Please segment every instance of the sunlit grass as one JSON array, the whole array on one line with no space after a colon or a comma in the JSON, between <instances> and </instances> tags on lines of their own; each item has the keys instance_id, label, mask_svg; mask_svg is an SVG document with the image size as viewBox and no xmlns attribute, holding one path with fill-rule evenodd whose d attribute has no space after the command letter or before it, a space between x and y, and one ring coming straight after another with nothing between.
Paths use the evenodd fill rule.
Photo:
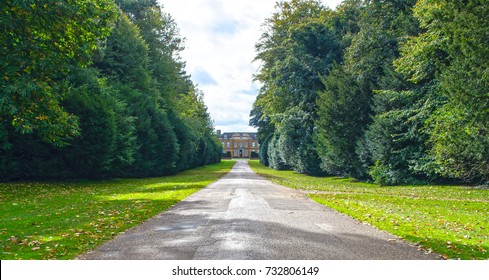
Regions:
<instances>
[{"instance_id":1,"label":"sunlit grass","mask_svg":"<svg viewBox=\"0 0 489 280\"><path fill-rule=\"evenodd\" d=\"M259 174L279 184L293 188L304 190L316 201L348 215L417 244L429 251L433 251L448 258L461 259L489 259L489 189L465 186L406 186L384 187L343 178L328 177L322 178L298 174L292 171L277 171L263 166L257 161L250 161L251 167Z\"/></svg>"},{"instance_id":2,"label":"sunlit grass","mask_svg":"<svg viewBox=\"0 0 489 280\"><path fill-rule=\"evenodd\" d=\"M136 179L118 179L107 181L66 182L62 183L35 183L31 182L13 183L0 183L0 259L71 259L128 229L167 209L191 194L203 188L227 173L234 164L234 161L224 161L217 164L186 171L176 175L162 178Z\"/></svg>"}]
</instances>

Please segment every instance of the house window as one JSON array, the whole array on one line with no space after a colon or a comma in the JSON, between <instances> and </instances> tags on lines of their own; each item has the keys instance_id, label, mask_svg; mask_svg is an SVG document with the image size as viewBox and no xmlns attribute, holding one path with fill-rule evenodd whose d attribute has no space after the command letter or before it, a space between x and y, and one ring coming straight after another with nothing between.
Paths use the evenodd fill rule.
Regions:
<instances>
[{"instance_id":1,"label":"house window","mask_svg":"<svg viewBox=\"0 0 489 280\"><path fill-rule=\"evenodd\" d=\"M224 135L224 139L227 139L227 135Z\"/></svg>"},{"instance_id":2,"label":"house window","mask_svg":"<svg viewBox=\"0 0 489 280\"><path fill-rule=\"evenodd\" d=\"M249 145L248 142L245 142L245 146L247 149Z\"/></svg>"},{"instance_id":3,"label":"house window","mask_svg":"<svg viewBox=\"0 0 489 280\"><path fill-rule=\"evenodd\" d=\"M252 142L252 147L255 148L256 146L256 142Z\"/></svg>"},{"instance_id":4,"label":"house window","mask_svg":"<svg viewBox=\"0 0 489 280\"><path fill-rule=\"evenodd\" d=\"M236 142L234 142L234 147L237 148L238 147L238 143Z\"/></svg>"},{"instance_id":5,"label":"house window","mask_svg":"<svg viewBox=\"0 0 489 280\"><path fill-rule=\"evenodd\" d=\"M230 142L227 142L227 147L230 148Z\"/></svg>"},{"instance_id":6,"label":"house window","mask_svg":"<svg viewBox=\"0 0 489 280\"><path fill-rule=\"evenodd\" d=\"M243 146L243 143L241 141L240 143L240 148L244 147Z\"/></svg>"}]
</instances>

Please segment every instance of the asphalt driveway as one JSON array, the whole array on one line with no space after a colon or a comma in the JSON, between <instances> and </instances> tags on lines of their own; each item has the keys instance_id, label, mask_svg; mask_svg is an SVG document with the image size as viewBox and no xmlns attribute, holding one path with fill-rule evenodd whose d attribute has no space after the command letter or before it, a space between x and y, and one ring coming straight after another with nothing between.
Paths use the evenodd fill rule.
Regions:
<instances>
[{"instance_id":1,"label":"asphalt driveway","mask_svg":"<svg viewBox=\"0 0 489 280\"><path fill-rule=\"evenodd\" d=\"M315 260L412 259L439 259L436 254L427 254L416 247L397 238L316 203L299 191L275 184L255 174L246 161L238 161L229 174L202 190L192 195L169 210L122 234L94 250L80 257L80 259L115 259L198 260L220 259L229 260L248 260L279 259Z\"/></svg>"}]
</instances>

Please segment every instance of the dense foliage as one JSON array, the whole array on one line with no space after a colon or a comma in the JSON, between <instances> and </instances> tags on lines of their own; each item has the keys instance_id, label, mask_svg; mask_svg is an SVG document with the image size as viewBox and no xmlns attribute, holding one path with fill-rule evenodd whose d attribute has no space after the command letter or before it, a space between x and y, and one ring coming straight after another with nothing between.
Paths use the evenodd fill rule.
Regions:
<instances>
[{"instance_id":1,"label":"dense foliage","mask_svg":"<svg viewBox=\"0 0 489 280\"><path fill-rule=\"evenodd\" d=\"M488 80L489 50L487 31L489 6L486 1L410 0L346 0L334 11L325 8L319 0L292 0L277 3L276 12L264 23L265 31L256 46L256 59L263 63L255 79L263 84L250 115L250 124L258 128L261 145L260 156L261 162L276 169L289 169L308 174L326 174L369 179L381 184L419 183L436 180L459 179L480 183L489 181L489 84Z\"/></svg>"},{"instance_id":2,"label":"dense foliage","mask_svg":"<svg viewBox=\"0 0 489 280\"><path fill-rule=\"evenodd\" d=\"M313 147L314 120L317 118L315 101L319 91L325 89L321 79L321 75L326 75L334 63L339 60L341 51L340 42L337 35L327 22L331 11L327 10L317 1L300 1L294 0L290 2L281 2L277 4L278 11L265 24L266 30L256 47L258 52L256 59L263 61L263 66L260 72L255 78L264 84L260 94L253 110L251 124L259 127L259 133L262 147L269 147L265 150L261 149L262 157L267 157L270 165L275 168L281 169L290 167L300 172L315 174L321 174L319 155Z\"/></svg>"},{"instance_id":3,"label":"dense foliage","mask_svg":"<svg viewBox=\"0 0 489 280\"><path fill-rule=\"evenodd\" d=\"M221 148L213 132L213 125L202 99L202 94L185 73L179 54L183 47L176 24L154 0L128 0L24 1L8 1L1 2L0 63L2 76L0 80L0 176L1 180L135 176L139 177L165 175L186 169L219 161Z\"/></svg>"}]
</instances>

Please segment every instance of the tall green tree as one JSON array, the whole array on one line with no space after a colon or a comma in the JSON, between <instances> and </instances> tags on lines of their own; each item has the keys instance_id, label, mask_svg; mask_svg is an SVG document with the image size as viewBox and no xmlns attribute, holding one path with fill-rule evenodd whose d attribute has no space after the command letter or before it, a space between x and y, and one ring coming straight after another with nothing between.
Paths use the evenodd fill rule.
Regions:
<instances>
[{"instance_id":1,"label":"tall green tree","mask_svg":"<svg viewBox=\"0 0 489 280\"><path fill-rule=\"evenodd\" d=\"M336 11L328 11L315 1L298 1L278 2L277 11L265 24L265 32L257 45L257 59L264 63L256 77L263 85L250 115L250 124L257 126L261 143L261 161L277 169L292 168L300 172L312 173L312 166L300 167L301 159L314 166L319 164L323 171L334 175L370 178L381 184L417 183L443 179L464 179L477 182L488 181L489 130L487 65L489 61L488 26L487 16L489 7L485 1L411 0L345 0ZM313 145L306 139L315 139ZM309 153L311 146L316 155Z\"/></svg>"},{"instance_id":2,"label":"tall green tree","mask_svg":"<svg viewBox=\"0 0 489 280\"><path fill-rule=\"evenodd\" d=\"M430 138L433 147L431 152L440 166L439 173L449 176L469 180L489 180L489 97L488 92L489 38L487 34L489 23L487 16L489 9L487 1L472 0L466 1L455 1L437 0L433 1L419 0L414 9L415 15L425 32L409 39L403 46L402 51L403 56L396 62L399 70L417 83L429 80L440 80L440 94L448 99L446 104L438 108L429 121L429 125L432 129Z\"/></svg>"},{"instance_id":3,"label":"tall green tree","mask_svg":"<svg viewBox=\"0 0 489 280\"><path fill-rule=\"evenodd\" d=\"M363 5L355 5L359 14L358 21L358 29L352 29L358 33L345 34L345 41L351 43L345 50L344 63L338 65L323 80L326 91L321 92L318 102L319 106L316 135L316 141L321 157L323 168L329 173L342 176L367 177L369 168L373 163L369 154L376 158L375 151L365 151L364 137L374 114L372 110L375 92L383 90L400 90L409 88L408 84L401 75L395 72L393 62L399 55L399 43L403 41L405 37L416 33L418 29L416 21L412 14L411 9L416 1L393 0L389 1L370 1ZM378 131L378 135L389 135L385 132ZM384 162L387 167L392 165ZM374 138L381 141L379 137Z\"/></svg>"},{"instance_id":4,"label":"tall green tree","mask_svg":"<svg viewBox=\"0 0 489 280\"><path fill-rule=\"evenodd\" d=\"M185 63L181 60L180 53L184 48L183 43L183 38L181 37L177 26L171 15L164 12L158 1L150 0L116 0L121 8L133 23L138 26L141 35L148 47L149 67L152 73L154 85L158 89L161 96L168 102L173 102L178 98L178 94L185 94L193 90L193 84L189 77L185 72Z\"/></svg>"},{"instance_id":5,"label":"tall green tree","mask_svg":"<svg viewBox=\"0 0 489 280\"><path fill-rule=\"evenodd\" d=\"M327 73L331 67L340 57L340 44L337 37L330 24L330 16L332 12L324 7L319 1L294 0L289 2L279 2L276 7L277 11L271 18L266 21L266 29L256 46L257 54L256 59L262 61L263 65L256 77L263 84L260 97L267 103L257 104L251 115L253 123L269 122L274 129L267 135L262 135L265 130L260 130L262 147L265 139L274 140L268 147L267 154L275 158L279 156L281 160L269 160L272 165L282 166L281 162L299 172L311 174L318 174L322 172L319 166L319 158L315 149L313 140L314 122L316 115L316 104L317 92L324 88L321 82L321 76ZM277 135L270 139L271 134Z\"/></svg>"},{"instance_id":6,"label":"tall green tree","mask_svg":"<svg viewBox=\"0 0 489 280\"><path fill-rule=\"evenodd\" d=\"M61 104L69 90L66 78L71 66L85 67L90 63L93 52L97 47L98 42L109 34L112 22L116 15L114 2L109 0L43 1L17 1L5 0L0 3L0 74L0 88L2 92L0 99L0 137L5 141L10 127L22 134L29 134L35 131L43 141L60 145L66 144L67 140L79 133L76 117L65 110Z\"/></svg>"},{"instance_id":7,"label":"tall green tree","mask_svg":"<svg viewBox=\"0 0 489 280\"><path fill-rule=\"evenodd\" d=\"M125 103L117 99L117 92L107 84L106 80L99 77L98 71L93 68L88 69L74 69L70 75L70 80L73 89L64 102L65 109L79 118L81 134L73 139L67 147L62 148L57 156L64 158L64 168L69 169L71 173L69 177L82 178L94 178L107 177L115 175L121 175L122 171L133 163L136 151L136 143L134 117L130 116Z\"/></svg>"},{"instance_id":8,"label":"tall green tree","mask_svg":"<svg viewBox=\"0 0 489 280\"><path fill-rule=\"evenodd\" d=\"M220 160L221 148L213 131L213 125L203 101L202 94L194 85L184 70L184 63L178 55L183 47L175 22L163 12L157 1L136 0L132 1L117 1L121 8L116 14L112 1L111 6L99 7L104 1L39 1L35 3L1 2L9 9L2 9L2 27L5 22L7 33L2 34L2 57L7 63L1 66L8 70L2 80L7 95L0 97L2 108L17 110L17 105L8 103L10 98L19 102L18 93L22 95L22 107L33 96L38 98L30 101L37 111L40 127L29 126L16 127L3 110L0 114L0 176L2 180L29 179L92 178L123 176L159 176ZM25 25L19 34L7 24L32 22L32 26ZM42 77L45 88L34 88L29 82L40 84L36 77ZM53 122L55 112L66 117L66 122ZM14 72L20 64L21 74ZM48 109L45 104L58 106ZM22 84L22 79L32 79L27 82ZM34 113L32 108L26 108L29 113Z\"/></svg>"},{"instance_id":9,"label":"tall green tree","mask_svg":"<svg viewBox=\"0 0 489 280\"><path fill-rule=\"evenodd\" d=\"M430 132L425 126L426 122L437 108L443 104L444 100L438 93L439 83L433 82L405 91L394 91L384 90L377 93L374 97L374 118L365 135L363 141L359 144L361 153L360 158L363 163L368 163L369 172L372 178L376 183L384 185L393 185L405 183L412 184L423 183L440 179L436 171L437 166L429 152L429 147L428 143Z\"/></svg>"},{"instance_id":10,"label":"tall green tree","mask_svg":"<svg viewBox=\"0 0 489 280\"><path fill-rule=\"evenodd\" d=\"M180 36L176 24L169 14L165 13L157 1L137 0L138 1L118 0L119 5L133 23L138 26L141 35L148 47L149 68L153 87L157 90L156 99L158 105L166 111L170 118L180 147L177 161L176 170L181 170L187 168L184 166L195 166L206 164L209 157L216 159L216 154L210 154L208 147L214 147L217 141L213 134L213 126L201 95L184 70L185 63L180 59L180 53L183 49L183 40Z\"/></svg>"},{"instance_id":11,"label":"tall green tree","mask_svg":"<svg viewBox=\"0 0 489 280\"><path fill-rule=\"evenodd\" d=\"M256 127L258 131L258 139L260 143L260 148L259 153L260 163L266 166L269 166L269 157L268 153L269 149L269 144L272 139L274 134L275 128L272 123L269 115L265 114L264 109L267 104L267 99L270 96L263 94L259 94L253 105L252 109L250 113L250 120L249 122L250 126Z\"/></svg>"},{"instance_id":12,"label":"tall green tree","mask_svg":"<svg viewBox=\"0 0 489 280\"><path fill-rule=\"evenodd\" d=\"M121 14L115 27L107 41L103 59L95 64L102 72L109 77L109 81L115 89L119 91L119 98L129 105L128 110L135 119L136 125L137 145L138 149L135 156L135 162L129 169L128 175L143 176L151 176L168 174L175 167L179 148L175 134L165 109L160 106L157 101L159 97L157 90L153 87L151 73L149 69L148 47L136 27L125 14Z\"/></svg>"},{"instance_id":13,"label":"tall green tree","mask_svg":"<svg viewBox=\"0 0 489 280\"><path fill-rule=\"evenodd\" d=\"M363 136L366 127L370 122L370 112L371 92L365 89L356 78L356 76L344 70L344 67L337 65L324 79L325 90L321 92L317 103L319 116L316 121L315 143L321 159L321 167L327 172L334 175L359 177L363 176L365 170L361 169L360 160L356 152L359 139Z\"/></svg>"}]
</instances>

